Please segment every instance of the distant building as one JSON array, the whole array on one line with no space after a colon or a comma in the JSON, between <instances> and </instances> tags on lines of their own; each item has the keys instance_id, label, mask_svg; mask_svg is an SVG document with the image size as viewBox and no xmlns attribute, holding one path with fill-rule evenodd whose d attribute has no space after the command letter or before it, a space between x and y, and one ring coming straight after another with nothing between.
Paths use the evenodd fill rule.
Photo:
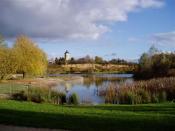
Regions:
<instances>
[{"instance_id":1,"label":"distant building","mask_svg":"<svg viewBox=\"0 0 175 131\"><path fill-rule=\"evenodd\" d=\"M70 53L66 50L66 52L64 54L65 64L67 64L67 61L71 59Z\"/></svg>"},{"instance_id":2,"label":"distant building","mask_svg":"<svg viewBox=\"0 0 175 131\"><path fill-rule=\"evenodd\" d=\"M54 64L55 62L56 61L52 58L48 60L49 65L50 64Z\"/></svg>"}]
</instances>

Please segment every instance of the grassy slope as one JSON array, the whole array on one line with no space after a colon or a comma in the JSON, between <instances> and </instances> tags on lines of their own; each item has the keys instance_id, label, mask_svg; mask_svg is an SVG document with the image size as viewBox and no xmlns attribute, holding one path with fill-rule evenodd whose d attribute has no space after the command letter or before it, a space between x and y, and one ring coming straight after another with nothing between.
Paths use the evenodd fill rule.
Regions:
<instances>
[{"instance_id":1,"label":"grassy slope","mask_svg":"<svg viewBox=\"0 0 175 131\"><path fill-rule=\"evenodd\" d=\"M175 104L171 103L160 104L134 105L135 106L129 105L111 105L89 106L60 106L48 104L38 104L27 102L21 102L6 100L0 100L0 123L17 125L24 126L42 127L53 128L65 129L80 130L131 130L135 131L144 130L167 130L165 131L171 130L175 130Z\"/></svg>"},{"instance_id":2,"label":"grassy slope","mask_svg":"<svg viewBox=\"0 0 175 131\"><path fill-rule=\"evenodd\" d=\"M48 68L47 73L50 74L68 73L70 72L73 73L92 73L92 69L93 71L93 73L127 73L132 72L134 71L136 67L134 66L126 65L110 64L106 65L98 64L91 65L93 64L69 64L67 65L49 65Z\"/></svg>"}]
</instances>

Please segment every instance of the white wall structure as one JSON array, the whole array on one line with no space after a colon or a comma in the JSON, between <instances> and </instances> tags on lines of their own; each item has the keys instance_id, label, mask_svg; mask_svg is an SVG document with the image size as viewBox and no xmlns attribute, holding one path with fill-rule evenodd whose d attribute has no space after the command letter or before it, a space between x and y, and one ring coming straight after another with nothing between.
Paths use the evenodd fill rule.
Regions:
<instances>
[{"instance_id":1,"label":"white wall structure","mask_svg":"<svg viewBox=\"0 0 175 131\"><path fill-rule=\"evenodd\" d=\"M65 54L64 52L65 63L67 63L67 61L71 59L70 53L66 50Z\"/></svg>"}]
</instances>

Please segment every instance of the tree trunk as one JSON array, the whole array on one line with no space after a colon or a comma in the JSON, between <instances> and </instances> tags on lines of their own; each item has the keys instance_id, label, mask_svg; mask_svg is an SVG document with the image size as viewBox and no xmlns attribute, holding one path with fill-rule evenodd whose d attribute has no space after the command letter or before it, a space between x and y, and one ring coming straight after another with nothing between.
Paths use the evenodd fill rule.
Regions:
<instances>
[{"instance_id":1,"label":"tree trunk","mask_svg":"<svg viewBox=\"0 0 175 131\"><path fill-rule=\"evenodd\" d=\"M4 76L1 76L1 80L3 80Z\"/></svg>"},{"instance_id":2,"label":"tree trunk","mask_svg":"<svg viewBox=\"0 0 175 131\"><path fill-rule=\"evenodd\" d=\"M25 72L23 72L23 80L25 77Z\"/></svg>"}]
</instances>

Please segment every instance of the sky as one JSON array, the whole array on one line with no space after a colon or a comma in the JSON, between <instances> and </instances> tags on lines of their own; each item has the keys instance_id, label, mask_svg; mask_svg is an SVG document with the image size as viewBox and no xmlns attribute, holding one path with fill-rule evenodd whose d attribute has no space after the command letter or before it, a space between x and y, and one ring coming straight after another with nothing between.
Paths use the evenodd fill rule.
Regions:
<instances>
[{"instance_id":1,"label":"sky","mask_svg":"<svg viewBox=\"0 0 175 131\"><path fill-rule=\"evenodd\" d=\"M175 0L0 0L0 32L5 38L10 47L15 42L15 38L20 35L26 35L36 42L40 48L41 48L47 53L49 58L63 56L65 49L69 51L72 57L79 58L88 55L93 56L100 56L106 59L119 58L130 60L138 59L142 53L147 51L150 47L152 45L163 51L175 51Z\"/></svg>"}]
</instances>

